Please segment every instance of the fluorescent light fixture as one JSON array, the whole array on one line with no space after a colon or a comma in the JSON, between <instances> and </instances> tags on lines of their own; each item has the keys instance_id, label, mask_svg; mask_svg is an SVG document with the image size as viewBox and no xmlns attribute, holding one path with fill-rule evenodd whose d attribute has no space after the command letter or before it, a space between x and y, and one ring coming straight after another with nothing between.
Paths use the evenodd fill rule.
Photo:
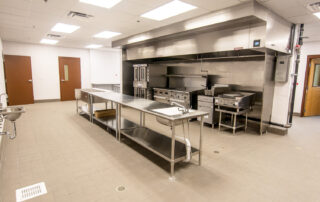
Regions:
<instances>
[{"instance_id":1,"label":"fluorescent light fixture","mask_svg":"<svg viewBox=\"0 0 320 202\"><path fill-rule=\"evenodd\" d=\"M198 8L194 6L183 2L178 0L174 0L174 1L168 3L161 6L142 15L140 16L147 18L159 21L178 15L194 9L196 8Z\"/></svg>"},{"instance_id":2,"label":"fluorescent light fixture","mask_svg":"<svg viewBox=\"0 0 320 202\"><path fill-rule=\"evenodd\" d=\"M62 23L58 23L50 30L56 32L71 33L75 31L80 28L80 26L72 25Z\"/></svg>"},{"instance_id":3,"label":"fluorescent light fixture","mask_svg":"<svg viewBox=\"0 0 320 202\"><path fill-rule=\"evenodd\" d=\"M143 41L148 39L151 37L143 36L138 36L133 38L128 40L129 43L133 43Z\"/></svg>"},{"instance_id":4,"label":"fluorescent light fixture","mask_svg":"<svg viewBox=\"0 0 320 202\"><path fill-rule=\"evenodd\" d=\"M92 49L104 47L102 45L94 44L89 44L91 45L87 45L86 48Z\"/></svg>"},{"instance_id":5,"label":"fluorescent light fixture","mask_svg":"<svg viewBox=\"0 0 320 202\"><path fill-rule=\"evenodd\" d=\"M316 12L318 13L313 13L314 15L320 19L320 12Z\"/></svg>"},{"instance_id":6,"label":"fluorescent light fixture","mask_svg":"<svg viewBox=\"0 0 320 202\"><path fill-rule=\"evenodd\" d=\"M109 8L113 7L114 6L120 2L122 1L120 0L79 0L79 2L89 4L100 7Z\"/></svg>"},{"instance_id":7,"label":"fluorescent light fixture","mask_svg":"<svg viewBox=\"0 0 320 202\"><path fill-rule=\"evenodd\" d=\"M53 45L59 42L58 41L58 40L44 39L43 38L40 42L40 43Z\"/></svg>"},{"instance_id":8,"label":"fluorescent light fixture","mask_svg":"<svg viewBox=\"0 0 320 202\"><path fill-rule=\"evenodd\" d=\"M99 38L104 38L106 39L114 37L120 35L121 33L109 31L104 31L99 33L95 35L94 36L94 37Z\"/></svg>"}]
</instances>

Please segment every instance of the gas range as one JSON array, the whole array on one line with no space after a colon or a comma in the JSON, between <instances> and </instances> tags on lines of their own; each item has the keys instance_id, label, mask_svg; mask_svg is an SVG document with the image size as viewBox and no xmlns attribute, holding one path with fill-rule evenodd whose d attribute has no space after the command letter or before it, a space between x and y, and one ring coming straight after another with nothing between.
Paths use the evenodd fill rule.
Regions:
<instances>
[{"instance_id":1,"label":"gas range","mask_svg":"<svg viewBox=\"0 0 320 202\"><path fill-rule=\"evenodd\" d=\"M198 94L203 92L204 90L205 89L193 88L176 88L172 89L168 88L154 88L154 99L159 102L170 104L174 102L184 105L185 107L197 109L197 96Z\"/></svg>"}]
</instances>

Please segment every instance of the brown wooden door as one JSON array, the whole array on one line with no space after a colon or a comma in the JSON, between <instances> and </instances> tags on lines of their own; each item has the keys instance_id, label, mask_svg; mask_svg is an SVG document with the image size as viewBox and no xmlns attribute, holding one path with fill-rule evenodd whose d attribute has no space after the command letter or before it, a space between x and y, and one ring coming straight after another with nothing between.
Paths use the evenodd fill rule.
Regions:
<instances>
[{"instance_id":1,"label":"brown wooden door","mask_svg":"<svg viewBox=\"0 0 320 202\"><path fill-rule=\"evenodd\" d=\"M312 59L311 62L310 68L306 93L305 108L304 116L313 116L320 115L320 59Z\"/></svg>"},{"instance_id":2,"label":"brown wooden door","mask_svg":"<svg viewBox=\"0 0 320 202\"><path fill-rule=\"evenodd\" d=\"M59 65L60 85L60 89L61 101L74 100L75 100L75 89L80 88L81 88L81 73L80 62L80 58L64 57L59 57Z\"/></svg>"},{"instance_id":3,"label":"brown wooden door","mask_svg":"<svg viewBox=\"0 0 320 202\"><path fill-rule=\"evenodd\" d=\"M8 104L11 105L34 104L33 86L32 79L31 61L31 57L27 56L4 55L4 64L6 83L6 88L8 96Z\"/></svg>"}]
</instances>

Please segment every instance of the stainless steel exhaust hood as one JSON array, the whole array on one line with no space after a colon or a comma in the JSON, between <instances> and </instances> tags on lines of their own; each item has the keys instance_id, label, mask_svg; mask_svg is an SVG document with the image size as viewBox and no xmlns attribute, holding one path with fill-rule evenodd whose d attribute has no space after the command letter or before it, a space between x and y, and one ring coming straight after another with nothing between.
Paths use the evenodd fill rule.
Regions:
<instances>
[{"instance_id":1,"label":"stainless steel exhaust hood","mask_svg":"<svg viewBox=\"0 0 320 202\"><path fill-rule=\"evenodd\" d=\"M258 3L254 1L249 3L243 4L207 14L202 16L180 22L139 34L112 42L112 47L122 47L124 55L124 60L131 60L151 58L166 57L181 55L209 53L212 52L231 51L239 49L269 49L288 54L289 50L288 48L291 28L291 24Z\"/></svg>"}]
</instances>

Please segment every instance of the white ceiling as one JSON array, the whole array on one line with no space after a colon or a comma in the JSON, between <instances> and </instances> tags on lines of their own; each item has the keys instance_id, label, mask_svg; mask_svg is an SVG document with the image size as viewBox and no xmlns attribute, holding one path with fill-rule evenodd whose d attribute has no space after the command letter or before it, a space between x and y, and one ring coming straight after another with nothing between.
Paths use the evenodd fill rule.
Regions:
<instances>
[{"instance_id":1,"label":"white ceiling","mask_svg":"<svg viewBox=\"0 0 320 202\"><path fill-rule=\"evenodd\" d=\"M58 22L77 25L82 27L72 34L64 34L57 45L67 47L77 47L82 48L89 44L102 44L106 47L111 47L111 41L149 30L213 11L236 5L247 0L181 0L199 7L189 12L159 22L157 21L141 18L140 15L157 7L171 1L172 0L123 0L111 9L102 8L81 3L77 0L47 0L47 3L43 0L0 0L0 35L2 40L9 41L32 43L37 43L49 33L56 34L49 30ZM320 20L313 16L304 6L310 1L304 0L258 0L263 4L289 20L298 23L307 23L307 28L310 28L310 34L306 29L306 35L319 41L320 37L316 35L320 30ZM83 21L72 19L66 16L70 10L89 14L95 16L88 21ZM122 35L109 39L99 39L91 37L95 34L105 30L124 33Z\"/></svg>"},{"instance_id":2,"label":"white ceiling","mask_svg":"<svg viewBox=\"0 0 320 202\"><path fill-rule=\"evenodd\" d=\"M304 23L305 25L305 29L304 36L308 36L309 38L308 39L304 39L304 41L320 41L320 19L313 15L312 13L307 7L308 4L316 2L320 2L320 0L256 0L261 3L281 16L294 23L301 24L299 23Z\"/></svg>"}]
</instances>

